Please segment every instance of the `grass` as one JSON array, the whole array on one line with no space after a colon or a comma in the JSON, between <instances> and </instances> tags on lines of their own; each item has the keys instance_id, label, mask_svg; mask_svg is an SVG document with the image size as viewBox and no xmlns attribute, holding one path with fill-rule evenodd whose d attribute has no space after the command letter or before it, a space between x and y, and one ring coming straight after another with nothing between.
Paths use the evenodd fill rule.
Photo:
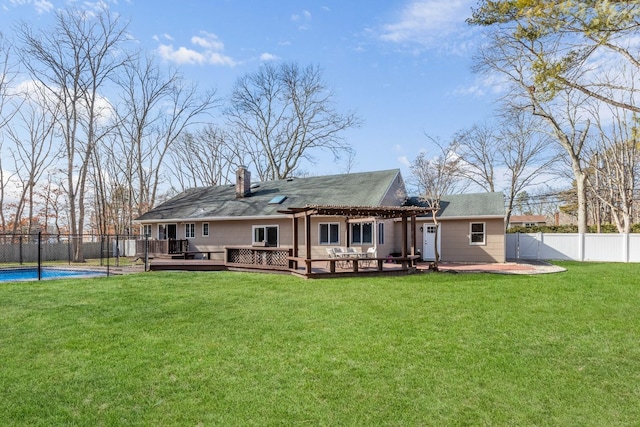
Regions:
<instances>
[{"instance_id":1,"label":"grass","mask_svg":"<svg viewBox=\"0 0 640 427\"><path fill-rule=\"evenodd\" d=\"M481 274L430 274L403 277L307 281L282 275L230 273L148 273L100 279L0 284L0 425L41 425L167 425L634 425L640 418L640 281L636 264L561 263L569 272L554 275L516 276Z\"/></svg>"}]
</instances>

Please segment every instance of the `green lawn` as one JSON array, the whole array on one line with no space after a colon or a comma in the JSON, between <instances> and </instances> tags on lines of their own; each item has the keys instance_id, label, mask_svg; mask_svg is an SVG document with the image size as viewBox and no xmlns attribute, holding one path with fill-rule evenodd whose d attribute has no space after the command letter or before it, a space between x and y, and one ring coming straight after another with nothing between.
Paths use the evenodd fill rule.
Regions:
<instances>
[{"instance_id":1,"label":"green lawn","mask_svg":"<svg viewBox=\"0 0 640 427\"><path fill-rule=\"evenodd\" d=\"M550 275L528 276L436 273L403 277L306 281L283 275L230 273L148 273L99 279L0 284L0 425L52 426L149 425L205 426L210 425L593 425L637 425L640 413L640 267L636 264L594 264L562 263L569 272Z\"/></svg>"}]
</instances>

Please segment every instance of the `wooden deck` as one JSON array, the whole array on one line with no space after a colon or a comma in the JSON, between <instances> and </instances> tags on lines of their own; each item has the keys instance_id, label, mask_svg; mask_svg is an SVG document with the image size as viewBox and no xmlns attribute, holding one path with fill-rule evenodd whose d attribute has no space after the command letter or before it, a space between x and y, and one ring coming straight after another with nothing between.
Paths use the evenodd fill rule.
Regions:
<instances>
[{"instance_id":1,"label":"wooden deck","mask_svg":"<svg viewBox=\"0 0 640 427\"><path fill-rule=\"evenodd\" d=\"M154 258L150 263L150 270L155 271L167 271L171 270L190 271L220 271L228 269L225 266L223 261L219 260L212 260L204 259L205 260L188 259Z\"/></svg>"},{"instance_id":2,"label":"wooden deck","mask_svg":"<svg viewBox=\"0 0 640 427\"><path fill-rule=\"evenodd\" d=\"M311 279L344 277L391 276L413 274L421 271L406 260L402 262L388 262L381 260L374 260L368 261L358 260L354 262L332 259L320 259L306 260L298 259L297 266L293 262L291 268L274 266L240 264L226 265L222 260L154 258L150 264L150 270L155 271L250 271L268 273L277 273L292 274L299 277ZM308 266L306 261L310 261Z\"/></svg>"}]
</instances>

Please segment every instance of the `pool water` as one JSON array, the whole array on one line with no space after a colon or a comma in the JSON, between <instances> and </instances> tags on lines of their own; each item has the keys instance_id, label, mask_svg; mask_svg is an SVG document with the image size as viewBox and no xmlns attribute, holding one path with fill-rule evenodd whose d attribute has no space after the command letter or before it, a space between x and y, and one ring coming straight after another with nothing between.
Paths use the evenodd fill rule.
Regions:
<instances>
[{"instance_id":1,"label":"pool water","mask_svg":"<svg viewBox=\"0 0 640 427\"><path fill-rule=\"evenodd\" d=\"M50 268L41 268L41 279L51 279L77 277L95 277L104 276L107 274L99 271ZM0 269L0 282L13 281L21 281L38 280L38 270L34 267L29 268Z\"/></svg>"}]
</instances>

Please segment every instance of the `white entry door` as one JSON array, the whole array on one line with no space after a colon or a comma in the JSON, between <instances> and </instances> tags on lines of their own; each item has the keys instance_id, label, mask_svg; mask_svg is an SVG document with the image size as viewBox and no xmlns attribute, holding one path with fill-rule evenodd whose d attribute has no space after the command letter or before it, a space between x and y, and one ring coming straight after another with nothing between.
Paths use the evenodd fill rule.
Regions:
<instances>
[{"instance_id":1,"label":"white entry door","mask_svg":"<svg viewBox=\"0 0 640 427\"><path fill-rule=\"evenodd\" d=\"M432 224L425 224L423 227L423 243L422 256L423 260L428 261L435 261L436 230L436 226ZM438 241L438 253L441 254L441 233L437 233Z\"/></svg>"}]
</instances>

